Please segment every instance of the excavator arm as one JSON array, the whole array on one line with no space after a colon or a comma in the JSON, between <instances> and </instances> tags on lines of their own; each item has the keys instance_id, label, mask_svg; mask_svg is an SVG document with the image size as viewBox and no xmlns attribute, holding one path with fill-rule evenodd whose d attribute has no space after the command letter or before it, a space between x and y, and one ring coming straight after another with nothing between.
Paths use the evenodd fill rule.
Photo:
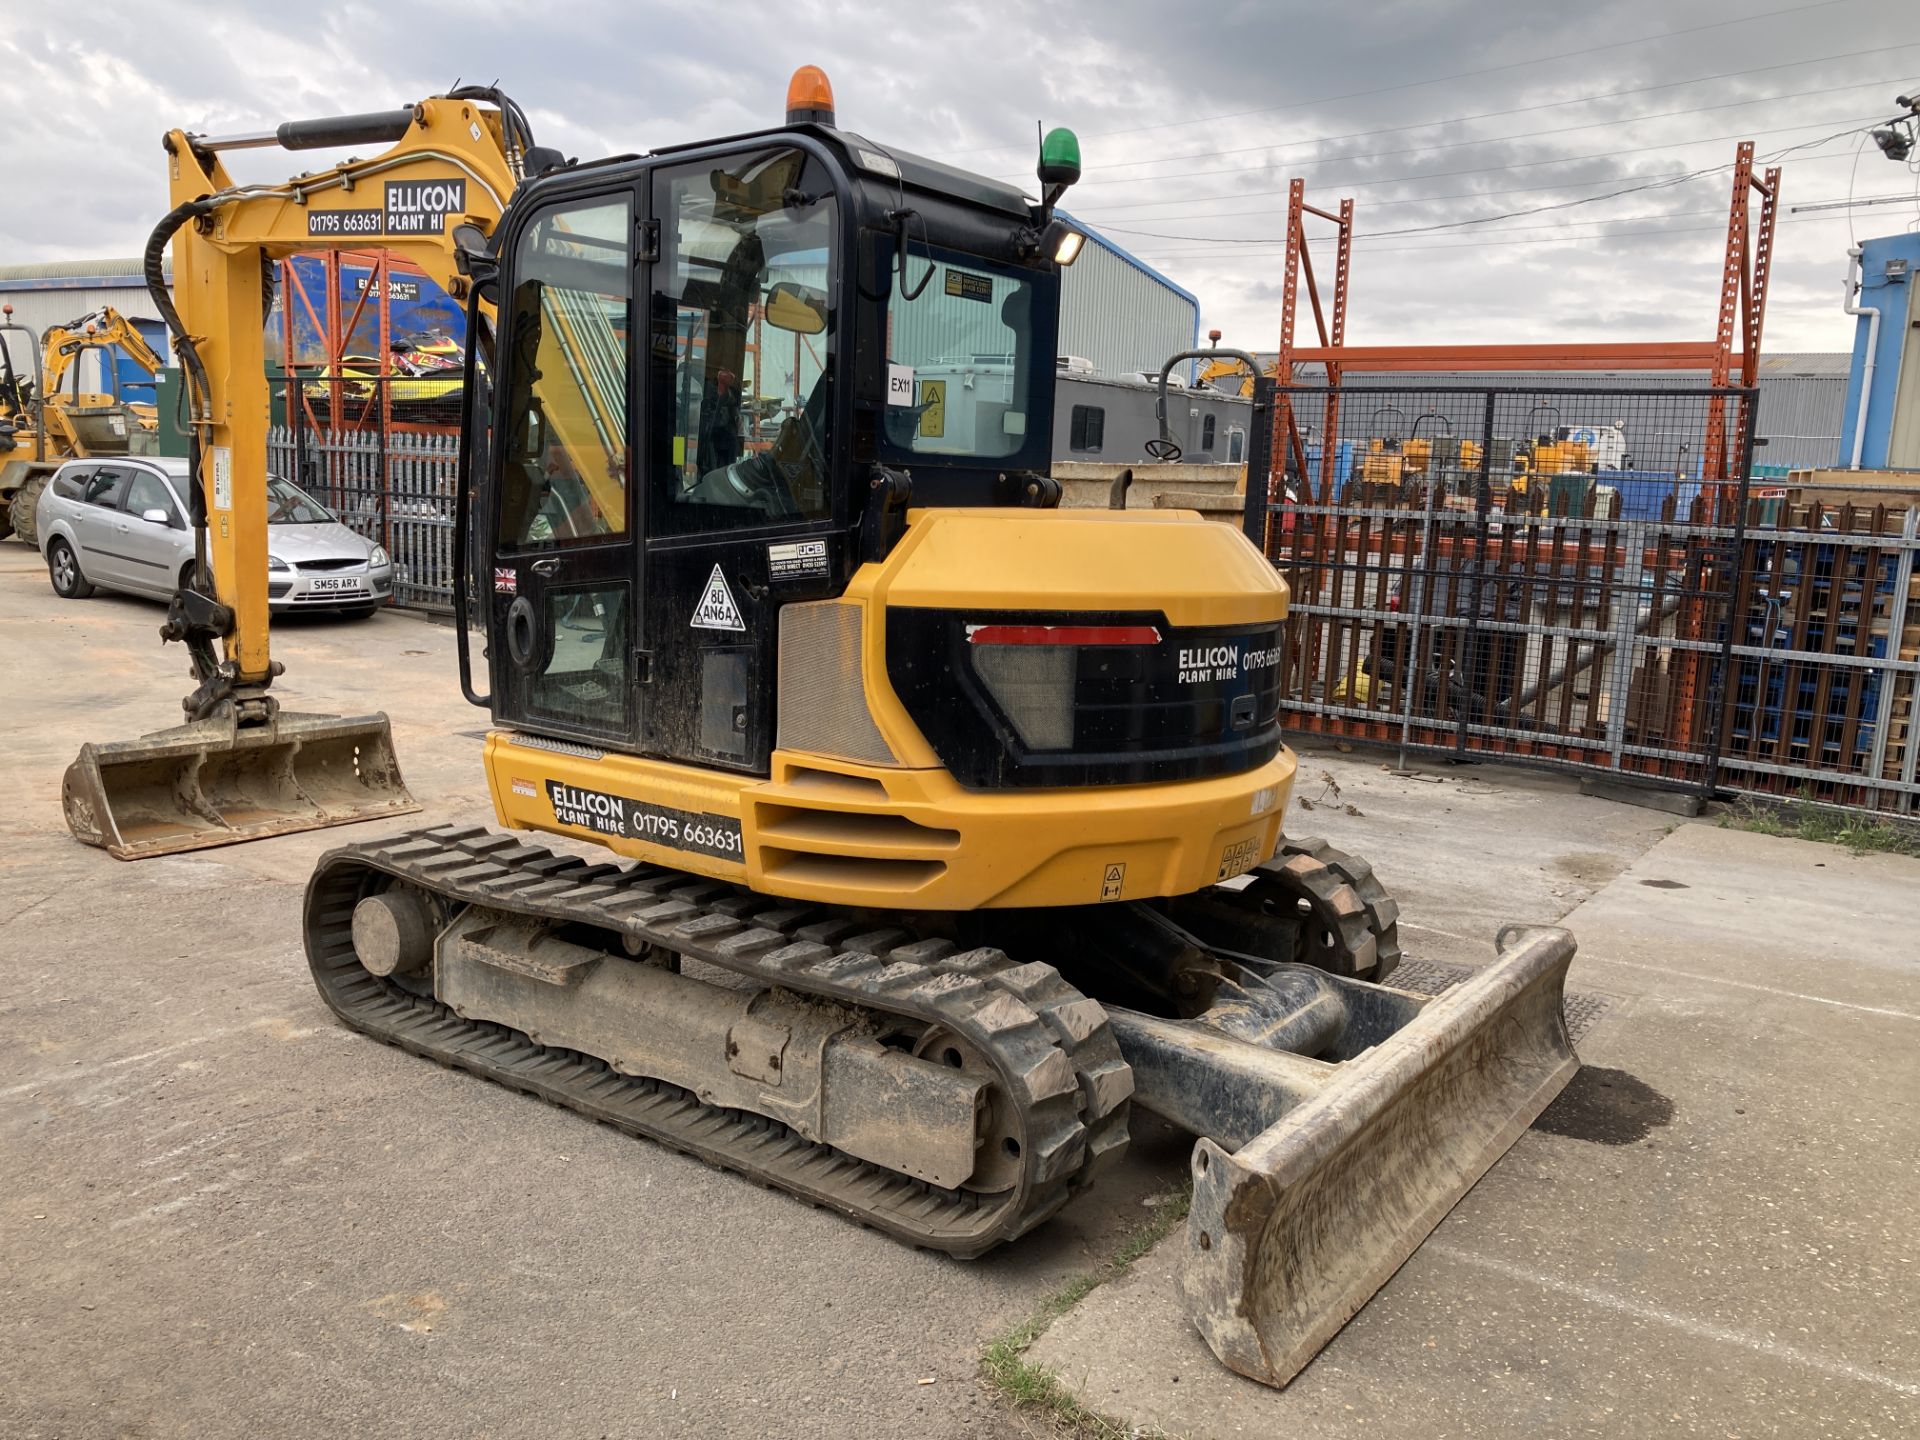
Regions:
<instances>
[{"instance_id":1,"label":"excavator arm","mask_svg":"<svg viewBox=\"0 0 1920 1440\"><path fill-rule=\"evenodd\" d=\"M137 740L85 746L66 777L65 808L75 835L128 859L412 811L384 715L353 718L282 714L269 689L282 666L272 658L269 639L267 434L270 406L263 334L276 262L295 253L380 246L410 261L457 299L468 294L454 233L483 248L516 186L532 140L522 112L496 90L474 88L431 98L397 111L285 123L268 133L215 138L174 130L164 138L173 208L156 229L143 256L149 288L179 356L188 403L196 579L176 593L162 636L187 644L197 685L184 701L188 724ZM236 184L221 154L239 148L340 149L372 142L389 148L277 184ZM171 294L161 267L169 245L174 259Z\"/></svg>"},{"instance_id":2,"label":"excavator arm","mask_svg":"<svg viewBox=\"0 0 1920 1440\"><path fill-rule=\"evenodd\" d=\"M1237 375L1240 382L1235 392L1244 398L1251 398L1253 393L1254 376L1247 371L1245 364L1237 360L1223 358L1209 363L1201 369L1195 381L1196 386L1205 386L1217 380ZM1275 373L1273 366L1267 366L1266 373L1270 375Z\"/></svg>"},{"instance_id":3,"label":"excavator arm","mask_svg":"<svg viewBox=\"0 0 1920 1440\"><path fill-rule=\"evenodd\" d=\"M113 307L104 306L65 325L51 327L44 336L43 370L49 394L58 391L67 372L87 348L117 346L149 375L156 375L165 363L148 345L138 329Z\"/></svg>"},{"instance_id":4,"label":"excavator arm","mask_svg":"<svg viewBox=\"0 0 1920 1440\"><path fill-rule=\"evenodd\" d=\"M467 97L439 96L393 112L285 124L269 135L210 139L175 130L165 138L173 210L155 231L146 255L149 285L176 341L191 410L190 445L218 611L195 616L181 627L199 633L216 629L233 692L264 692L274 675L268 642L266 446L271 391L265 368L264 329L276 262L297 253L379 246L411 262L458 299L468 286L456 263L452 231L464 224L490 235L518 181L501 111ZM340 146L391 138L391 148L368 160L354 160L277 185L236 186L219 152L276 143L291 150ZM170 242L174 253L172 298L159 276L163 247Z\"/></svg>"}]
</instances>

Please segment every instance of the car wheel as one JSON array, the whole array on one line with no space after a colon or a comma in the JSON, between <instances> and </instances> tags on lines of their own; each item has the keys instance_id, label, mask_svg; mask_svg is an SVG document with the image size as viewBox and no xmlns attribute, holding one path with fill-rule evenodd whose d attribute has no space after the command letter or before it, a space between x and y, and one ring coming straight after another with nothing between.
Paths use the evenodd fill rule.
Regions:
<instances>
[{"instance_id":1,"label":"car wheel","mask_svg":"<svg viewBox=\"0 0 1920 1440\"><path fill-rule=\"evenodd\" d=\"M51 583L57 594L66 599L83 599L93 595L95 587L85 578L71 546L63 539L56 538L49 543L47 558Z\"/></svg>"}]
</instances>

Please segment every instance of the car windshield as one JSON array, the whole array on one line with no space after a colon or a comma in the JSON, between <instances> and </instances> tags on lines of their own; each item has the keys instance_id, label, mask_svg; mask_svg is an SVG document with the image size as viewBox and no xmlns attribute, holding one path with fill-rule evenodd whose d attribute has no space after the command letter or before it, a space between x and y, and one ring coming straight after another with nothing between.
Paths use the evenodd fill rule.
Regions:
<instances>
[{"instance_id":1,"label":"car windshield","mask_svg":"<svg viewBox=\"0 0 1920 1440\"><path fill-rule=\"evenodd\" d=\"M289 482L277 477L269 477L267 486L268 502L268 521L269 525L292 524L317 524L333 522L335 517L314 499Z\"/></svg>"}]
</instances>

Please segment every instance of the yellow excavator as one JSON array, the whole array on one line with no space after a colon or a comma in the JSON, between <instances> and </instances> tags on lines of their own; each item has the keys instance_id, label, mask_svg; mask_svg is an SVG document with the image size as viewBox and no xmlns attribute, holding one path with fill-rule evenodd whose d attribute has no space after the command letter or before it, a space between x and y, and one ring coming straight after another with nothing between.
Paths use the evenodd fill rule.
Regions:
<instances>
[{"instance_id":1,"label":"yellow excavator","mask_svg":"<svg viewBox=\"0 0 1920 1440\"><path fill-rule=\"evenodd\" d=\"M74 834L125 858L394 813L410 805L382 718L289 717L273 705L266 602L264 289L277 256L335 240L402 251L467 304L470 335L457 539L457 607L489 640L476 656L459 633L460 684L492 716L483 765L503 833L476 826L413 830L326 853L306 889L304 942L319 992L346 1025L777 1186L907 1242L969 1258L1032 1230L1069 1203L1124 1151L1133 1104L1195 1133L1184 1287L1194 1321L1227 1365L1283 1385L1392 1273L1576 1071L1560 997L1574 942L1561 930L1505 931L1486 967L1437 999L1395 987L1397 908L1365 862L1281 833L1296 764L1278 724L1287 588L1244 535L1186 512L1061 509L1049 451L1061 275L1085 238L1053 210L1081 167L1070 131L1044 138L1037 198L839 128L825 75L803 66L781 127L587 164L534 145L523 112L497 90L458 90L398 111L286 124L259 136L167 136L175 208L154 234L147 265L187 376L203 565L169 619L200 676L184 728L81 751L65 790ZM233 184L223 149L387 146L280 186ZM763 384L799 398L763 445L741 389L748 344L771 329L800 343L760 346ZM528 831L604 846L604 864L530 844ZM171 243L177 300L159 283Z\"/></svg>"},{"instance_id":2,"label":"yellow excavator","mask_svg":"<svg viewBox=\"0 0 1920 1440\"><path fill-rule=\"evenodd\" d=\"M0 482L1 538L11 529L25 544L36 544L35 508L41 490L64 460L97 456L153 453L157 443L157 409L154 403L123 398L115 347L150 376L158 375L164 363L133 324L109 305L73 320L47 329L35 348L35 375L30 381L16 372L10 353L0 360ZM82 390L85 355L95 354L106 391ZM7 331L33 339L28 328L12 324L10 305L0 326L0 346Z\"/></svg>"}]
</instances>

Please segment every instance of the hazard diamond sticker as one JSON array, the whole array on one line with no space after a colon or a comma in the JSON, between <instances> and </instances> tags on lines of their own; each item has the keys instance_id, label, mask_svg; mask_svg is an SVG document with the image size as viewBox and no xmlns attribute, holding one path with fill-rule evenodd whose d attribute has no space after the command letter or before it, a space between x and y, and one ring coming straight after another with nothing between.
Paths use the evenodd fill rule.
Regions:
<instances>
[{"instance_id":1,"label":"hazard diamond sticker","mask_svg":"<svg viewBox=\"0 0 1920 1440\"><path fill-rule=\"evenodd\" d=\"M690 628L744 632L745 626L720 566L717 562L690 621Z\"/></svg>"}]
</instances>

